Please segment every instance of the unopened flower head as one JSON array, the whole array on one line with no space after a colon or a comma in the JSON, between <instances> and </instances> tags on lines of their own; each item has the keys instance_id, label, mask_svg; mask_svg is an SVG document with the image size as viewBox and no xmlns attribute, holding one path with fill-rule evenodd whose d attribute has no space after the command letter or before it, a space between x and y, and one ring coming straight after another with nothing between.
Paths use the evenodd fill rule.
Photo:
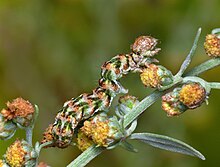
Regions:
<instances>
[{"instance_id":1,"label":"unopened flower head","mask_svg":"<svg viewBox=\"0 0 220 167\"><path fill-rule=\"evenodd\" d=\"M36 164L36 160L38 156L35 150L24 140L17 140L9 147L8 148L5 155L4 156L6 163L11 167L18 167L31 166L35 166Z\"/></svg>"},{"instance_id":2,"label":"unopened flower head","mask_svg":"<svg viewBox=\"0 0 220 167\"><path fill-rule=\"evenodd\" d=\"M21 98L16 98L11 102L7 102L7 109L3 109L1 112L1 114L6 118L4 119L10 120L14 120L12 121L18 124L18 125L22 127L26 127L30 125L32 123L34 112L35 110L33 106L30 102L25 100Z\"/></svg>"},{"instance_id":3,"label":"unopened flower head","mask_svg":"<svg viewBox=\"0 0 220 167\"><path fill-rule=\"evenodd\" d=\"M142 36L138 37L135 41L133 45L131 45L131 49L134 53L139 55L144 56L150 57L155 55L156 54L160 51L160 48L156 48L156 46L158 42L157 42L158 40L150 36Z\"/></svg>"},{"instance_id":4,"label":"unopened flower head","mask_svg":"<svg viewBox=\"0 0 220 167\"><path fill-rule=\"evenodd\" d=\"M94 144L93 140L90 138L84 133L80 130L79 131L77 135L77 147L82 151L84 151L88 148L93 144Z\"/></svg>"},{"instance_id":5,"label":"unopened flower head","mask_svg":"<svg viewBox=\"0 0 220 167\"><path fill-rule=\"evenodd\" d=\"M205 88L203 87L198 83L189 83L184 85L183 85L179 93L179 100L190 109L193 109L198 107L205 101L206 97L207 97Z\"/></svg>"},{"instance_id":6,"label":"unopened flower head","mask_svg":"<svg viewBox=\"0 0 220 167\"><path fill-rule=\"evenodd\" d=\"M117 141L123 137L123 133L121 131L121 127L120 129L119 124L116 117L114 117L103 119L103 114L104 114L103 112L101 118L98 118L101 116L97 115L93 119L84 122L84 126L81 128L82 132L92 139L94 143L100 146L107 147L109 146L116 141Z\"/></svg>"},{"instance_id":7,"label":"unopened flower head","mask_svg":"<svg viewBox=\"0 0 220 167\"><path fill-rule=\"evenodd\" d=\"M132 110L139 102L135 96L127 95L120 97L118 102L119 102L118 106L116 108L116 112L118 115L119 116L123 116L132 111Z\"/></svg>"},{"instance_id":8,"label":"unopened flower head","mask_svg":"<svg viewBox=\"0 0 220 167\"><path fill-rule=\"evenodd\" d=\"M208 34L206 37L206 39L204 45L205 50L207 55L211 57L220 57L220 36L219 36L216 34Z\"/></svg>"},{"instance_id":9,"label":"unopened flower head","mask_svg":"<svg viewBox=\"0 0 220 167\"><path fill-rule=\"evenodd\" d=\"M173 91L168 93L163 96L162 97L162 109L166 112L168 116L177 116L181 114L187 110L187 107L179 101L179 94L180 88L175 88Z\"/></svg>"},{"instance_id":10,"label":"unopened flower head","mask_svg":"<svg viewBox=\"0 0 220 167\"><path fill-rule=\"evenodd\" d=\"M14 134L17 128L17 125L10 120L5 119L3 115L0 113L0 138L1 140L5 140L11 138Z\"/></svg>"},{"instance_id":11,"label":"unopened flower head","mask_svg":"<svg viewBox=\"0 0 220 167\"><path fill-rule=\"evenodd\" d=\"M139 102L135 96L127 95L120 97L119 100L119 104L122 105L123 105L131 109L139 103Z\"/></svg>"},{"instance_id":12,"label":"unopened flower head","mask_svg":"<svg viewBox=\"0 0 220 167\"><path fill-rule=\"evenodd\" d=\"M173 81L173 76L171 72L164 67L159 65L151 64L150 64L145 68L144 68L142 73L140 75L141 80L144 85L148 87L155 88L159 89L172 83Z\"/></svg>"},{"instance_id":13,"label":"unopened flower head","mask_svg":"<svg viewBox=\"0 0 220 167\"><path fill-rule=\"evenodd\" d=\"M167 115L170 116L174 116L179 115L184 112L188 109L194 109L198 107L205 101L207 97L207 93L205 88L199 83L195 82L190 82L185 84L180 88L181 87L176 88L171 92L168 93L163 96L162 97L162 109L167 112Z\"/></svg>"}]
</instances>

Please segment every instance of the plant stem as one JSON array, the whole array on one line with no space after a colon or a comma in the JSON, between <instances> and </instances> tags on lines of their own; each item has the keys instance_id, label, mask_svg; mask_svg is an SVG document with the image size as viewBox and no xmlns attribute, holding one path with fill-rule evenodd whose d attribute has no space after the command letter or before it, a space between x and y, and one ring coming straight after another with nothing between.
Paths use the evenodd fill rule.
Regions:
<instances>
[{"instance_id":1,"label":"plant stem","mask_svg":"<svg viewBox=\"0 0 220 167\"><path fill-rule=\"evenodd\" d=\"M97 156L103 151L106 149L103 147L98 147L94 145L93 145L90 147L80 155L73 161L68 165L66 166L69 167L83 167L87 164L93 159Z\"/></svg>"},{"instance_id":2,"label":"plant stem","mask_svg":"<svg viewBox=\"0 0 220 167\"><path fill-rule=\"evenodd\" d=\"M30 144L28 145L32 146L32 140L33 132L33 128L34 127L30 126L25 129L26 133L26 141Z\"/></svg>"}]
</instances>

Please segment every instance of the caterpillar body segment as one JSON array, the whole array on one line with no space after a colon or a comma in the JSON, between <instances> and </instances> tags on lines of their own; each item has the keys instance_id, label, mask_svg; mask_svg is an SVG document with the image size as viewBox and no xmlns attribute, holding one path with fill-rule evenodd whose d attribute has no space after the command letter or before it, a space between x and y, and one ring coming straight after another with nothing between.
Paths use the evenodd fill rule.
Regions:
<instances>
[{"instance_id":1,"label":"caterpillar body segment","mask_svg":"<svg viewBox=\"0 0 220 167\"><path fill-rule=\"evenodd\" d=\"M77 129L80 122L84 121L94 115L95 113L103 111L107 111L111 104L114 97L121 93L127 93L128 91L120 84L119 79L125 75L131 72L142 72L142 69L147 67L147 65L158 61L152 57L160 51L160 48L156 48L157 41L155 38L148 36L142 36L137 38L135 42L131 47L132 51L130 54L121 54L117 55L110 60L104 63L101 68L101 77L99 81L99 86L95 89L89 94L84 93L77 97L65 102L63 108L58 112L53 125L52 133L56 147L64 148L70 145L73 139L74 135L74 130Z\"/></svg>"}]
</instances>

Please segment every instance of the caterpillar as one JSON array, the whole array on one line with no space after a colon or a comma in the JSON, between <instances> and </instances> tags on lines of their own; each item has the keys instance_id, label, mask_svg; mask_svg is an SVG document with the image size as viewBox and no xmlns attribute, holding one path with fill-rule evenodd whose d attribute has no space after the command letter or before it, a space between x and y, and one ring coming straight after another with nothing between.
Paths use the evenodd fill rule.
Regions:
<instances>
[{"instance_id":1,"label":"caterpillar","mask_svg":"<svg viewBox=\"0 0 220 167\"><path fill-rule=\"evenodd\" d=\"M156 47L158 40L150 36L139 36L135 41L133 45L131 45L131 53L127 54L121 54L117 55L108 61L103 64L101 68L101 77L99 80L99 86L93 90L91 94L84 93L77 97L71 99L64 103L63 108L56 114L55 121L52 127L52 134L55 146L60 148L64 148L70 145L73 139L74 134L80 123L84 121L92 116L96 113L104 111L107 111L111 104L114 97L122 92L124 94L128 92L120 83L119 80L121 78L125 75L131 72L141 72L142 68L146 68L147 64L157 62L157 60L151 57L159 53L160 49Z\"/></svg>"}]
</instances>

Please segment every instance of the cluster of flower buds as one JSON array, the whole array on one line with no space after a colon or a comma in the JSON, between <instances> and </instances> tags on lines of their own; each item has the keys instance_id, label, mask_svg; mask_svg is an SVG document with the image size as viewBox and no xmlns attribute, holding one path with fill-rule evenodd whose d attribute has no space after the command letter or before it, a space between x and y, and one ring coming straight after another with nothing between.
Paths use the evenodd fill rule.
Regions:
<instances>
[{"instance_id":1,"label":"cluster of flower buds","mask_svg":"<svg viewBox=\"0 0 220 167\"><path fill-rule=\"evenodd\" d=\"M147 67L143 69L141 74L140 75L141 80L144 85L148 87L159 89L163 88L163 87L168 85L172 83L173 81L173 76L171 72L164 67L160 65L150 64L146 66Z\"/></svg>"},{"instance_id":2,"label":"cluster of flower buds","mask_svg":"<svg viewBox=\"0 0 220 167\"><path fill-rule=\"evenodd\" d=\"M168 116L177 116L184 112L188 109L194 109L198 107L207 99L209 92L209 90L208 90L199 83L195 82L185 83L181 88L179 87L175 88L173 91L168 93L163 96L162 97L162 109L166 112Z\"/></svg>"},{"instance_id":3,"label":"cluster of flower buds","mask_svg":"<svg viewBox=\"0 0 220 167\"><path fill-rule=\"evenodd\" d=\"M220 33L218 34L212 33L214 34L208 34L206 37L206 39L204 45L205 50L207 55L214 58L219 57L220 57Z\"/></svg>"},{"instance_id":4,"label":"cluster of flower buds","mask_svg":"<svg viewBox=\"0 0 220 167\"><path fill-rule=\"evenodd\" d=\"M103 113L99 114L89 120L84 122L84 126L80 129L85 135L92 139L93 142L99 146L107 147L109 146L116 141L117 141L123 137L124 135L121 129L122 129L116 117L108 117L107 114Z\"/></svg>"},{"instance_id":5,"label":"cluster of flower buds","mask_svg":"<svg viewBox=\"0 0 220 167\"><path fill-rule=\"evenodd\" d=\"M85 150L93 144L104 147L109 147L113 145L119 141L126 136L126 131L122 126L121 122L117 118L116 116L110 117L106 114L106 113L102 112L85 121L83 125L79 130L77 134L77 145L79 149L83 151ZM121 118L131 111L134 106L136 106L139 102L136 97L128 95L124 95L126 96L122 96L119 100L119 104L117 107L117 115Z\"/></svg>"},{"instance_id":6,"label":"cluster of flower buds","mask_svg":"<svg viewBox=\"0 0 220 167\"><path fill-rule=\"evenodd\" d=\"M24 140L17 140L9 147L8 148L4 156L3 155L3 160L0 160L0 167L32 167L36 166L38 154L37 153L32 146L31 146Z\"/></svg>"},{"instance_id":7,"label":"cluster of flower buds","mask_svg":"<svg viewBox=\"0 0 220 167\"><path fill-rule=\"evenodd\" d=\"M0 112L0 139L4 140L9 138L13 136L13 135L16 130L17 126L21 128L25 128L31 125L33 121L34 117L35 108L34 107L30 102L25 100L21 98L16 98L11 102L7 102L7 109L2 109Z\"/></svg>"}]
</instances>

